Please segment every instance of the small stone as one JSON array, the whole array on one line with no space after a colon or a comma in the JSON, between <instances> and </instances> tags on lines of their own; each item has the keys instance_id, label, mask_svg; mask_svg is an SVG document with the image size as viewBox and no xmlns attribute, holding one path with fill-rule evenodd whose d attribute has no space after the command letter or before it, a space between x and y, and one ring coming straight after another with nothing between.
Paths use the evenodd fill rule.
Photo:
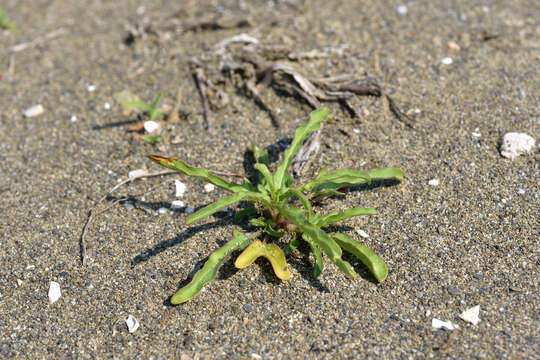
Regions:
<instances>
[{"instance_id":1,"label":"small stone","mask_svg":"<svg viewBox=\"0 0 540 360\"><path fill-rule=\"evenodd\" d=\"M478 274L474 274L473 277L474 279L479 280L484 280L484 278L485 278L483 274L477 273Z\"/></svg>"},{"instance_id":2,"label":"small stone","mask_svg":"<svg viewBox=\"0 0 540 360\"><path fill-rule=\"evenodd\" d=\"M359 134L360 132L360 130L356 128L353 128L353 131L355 134Z\"/></svg>"},{"instance_id":3,"label":"small stone","mask_svg":"<svg viewBox=\"0 0 540 360\"><path fill-rule=\"evenodd\" d=\"M440 329L443 328L447 330L453 330L457 328L457 325L452 324L452 322L448 321L443 321L439 319L435 318L433 318L432 321L432 327L436 329Z\"/></svg>"},{"instance_id":4,"label":"small stone","mask_svg":"<svg viewBox=\"0 0 540 360\"><path fill-rule=\"evenodd\" d=\"M446 57L441 60L442 64L447 65L449 65L453 63L453 59L450 57Z\"/></svg>"},{"instance_id":5,"label":"small stone","mask_svg":"<svg viewBox=\"0 0 540 360\"><path fill-rule=\"evenodd\" d=\"M364 238L369 238L369 234L363 230L361 229L356 229L357 234Z\"/></svg>"},{"instance_id":6,"label":"small stone","mask_svg":"<svg viewBox=\"0 0 540 360\"><path fill-rule=\"evenodd\" d=\"M76 122L78 119L76 115L72 115L70 119L71 122Z\"/></svg>"},{"instance_id":7,"label":"small stone","mask_svg":"<svg viewBox=\"0 0 540 360\"><path fill-rule=\"evenodd\" d=\"M447 47L451 50L456 51L460 51L461 49L459 45L455 42L454 41L450 41L447 43Z\"/></svg>"},{"instance_id":8,"label":"small stone","mask_svg":"<svg viewBox=\"0 0 540 360\"><path fill-rule=\"evenodd\" d=\"M31 264L29 265L24 269L29 270L33 270L35 269L35 265Z\"/></svg>"},{"instance_id":9,"label":"small stone","mask_svg":"<svg viewBox=\"0 0 540 360\"><path fill-rule=\"evenodd\" d=\"M143 176L147 174L147 171L143 169L135 169L137 170L133 170L128 173L128 177L131 179L134 179Z\"/></svg>"},{"instance_id":10,"label":"small stone","mask_svg":"<svg viewBox=\"0 0 540 360\"><path fill-rule=\"evenodd\" d=\"M160 214L164 214L168 212L168 209L164 207L160 207L158 210L159 215Z\"/></svg>"},{"instance_id":11,"label":"small stone","mask_svg":"<svg viewBox=\"0 0 540 360\"><path fill-rule=\"evenodd\" d=\"M125 322L128 328L129 333L133 333L138 329L140 325L138 321L134 316L130 315L125 319Z\"/></svg>"},{"instance_id":12,"label":"small stone","mask_svg":"<svg viewBox=\"0 0 540 360\"><path fill-rule=\"evenodd\" d=\"M18 286L21 287L23 284L23 280L19 279L16 280Z\"/></svg>"},{"instance_id":13,"label":"small stone","mask_svg":"<svg viewBox=\"0 0 540 360\"><path fill-rule=\"evenodd\" d=\"M56 302L61 296L61 291L59 282L51 281L48 293L48 296L50 304L52 304Z\"/></svg>"},{"instance_id":14,"label":"small stone","mask_svg":"<svg viewBox=\"0 0 540 360\"><path fill-rule=\"evenodd\" d=\"M177 197L182 197L184 194L187 188L187 187L184 183L179 180L175 180L176 196Z\"/></svg>"},{"instance_id":15,"label":"small stone","mask_svg":"<svg viewBox=\"0 0 540 360\"><path fill-rule=\"evenodd\" d=\"M206 193L212 192L215 188L214 184L208 183L204 185L204 189Z\"/></svg>"},{"instance_id":16,"label":"small stone","mask_svg":"<svg viewBox=\"0 0 540 360\"><path fill-rule=\"evenodd\" d=\"M40 104L38 104L24 110L23 115L26 117L33 117L41 115L44 111L44 109L42 105Z\"/></svg>"},{"instance_id":17,"label":"small stone","mask_svg":"<svg viewBox=\"0 0 540 360\"><path fill-rule=\"evenodd\" d=\"M110 110L111 106L108 102L105 102L104 105L104 109L106 110Z\"/></svg>"},{"instance_id":18,"label":"small stone","mask_svg":"<svg viewBox=\"0 0 540 360\"><path fill-rule=\"evenodd\" d=\"M183 201L179 200L173 200L171 204L171 209L176 210L183 208L185 205Z\"/></svg>"},{"instance_id":19,"label":"small stone","mask_svg":"<svg viewBox=\"0 0 540 360\"><path fill-rule=\"evenodd\" d=\"M185 210L185 211L187 214L191 214L195 212L195 209L191 207L187 207Z\"/></svg>"},{"instance_id":20,"label":"small stone","mask_svg":"<svg viewBox=\"0 0 540 360\"><path fill-rule=\"evenodd\" d=\"M500 152L502 156L513 160L519 156L525 154L529 152L534 148L535 144L535 140L529 135L525 133L509 132L504 135L501 142Z\"/></svg>"},{"instance_id":21,"label":"small stone","mask_svg":"<svg viewBox=\"0 0 540 360\"><path fill-rule=\"evenodd\" d=\"M428 181L428 184L431 186L438 186L439 184L439 179L432 179Z\"/></svg>"},{"instance_id":22,"label":"small stone","mask_svg":"<svg viewBox=\"0 0 540 360\"><path fill-rule=\"evenodd\" d=\"M401 6L397 6L396 9L397 13L401 15L406 15L408 12L408 7L405 5L399 5Z\"/></svg>"},{"instance_id":23,"label":"small stone","mask_svg":"<svg viewBox=\"0 0 540 360\"><path fill-rule=\"evenodd\" d=\"M87 88L88 92L94 92L96 90L96 86L94 85L89 85Z\"/></svg>"},{"instance_id":24,"label":"small stone","mask_svg":"<svg viewBox=\"0 0 540 360\"><path fill-rule=\"evenodd\" d=\"M481 137L481 133L476 132L472 132L471 134L472 136L477 138Z\"/></svg>"},{"instance_id":25,"label":"small stone","mask_svg":"<svg viewBox=\"0 0 540 360\"><path fill-rule=\"evenodd\" d=\"M144 124L144 128L146 132L151 133L155 132L156 131L160 128L160 125L155 121L145 121Z\"/></svg>"},{"instance_id":26,"label":"small stone","mask_svg":"<svg viewBox=\"0 0 540 360\"><path fill-rule=\"evenodd\" d=\"M518 189L518 193L521 195L524 195L526 191L523 189Z\"/></svg>"},{"instance_id":27,"label":"small stone","mask_svg":"<svg viewBox=\"0 0 540 360\"><path fill-rule=\"evenodd\" d=\"M458 316L463 320L469 322L476 326L480 320L479 317L480 306L478 305L477 305L473 307L466 310Z\"/></svg>"},{"instance_id":28,"label":"small stone","mask_svg":"<svg viewBox=\"0 0 540 360\"><path fill-rule=\"evenodd\" d=\"M253 359L260 360L262 359L262 356L258 354L254 353L252 353L251 356Z\"/></svg>"}]
</instances>

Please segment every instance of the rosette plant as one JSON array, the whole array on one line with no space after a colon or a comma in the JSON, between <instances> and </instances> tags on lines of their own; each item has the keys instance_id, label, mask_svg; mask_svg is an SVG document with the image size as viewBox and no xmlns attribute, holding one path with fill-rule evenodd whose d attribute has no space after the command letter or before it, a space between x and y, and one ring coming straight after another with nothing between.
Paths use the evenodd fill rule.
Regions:
<instances>
[{"instance_id":1,"label":"rosette plant","mask_svg":"<svg viewBox=\"0 0 540 360\"><path fill-rule=\"evenodd\" d=\"M314 256L314 277L318 277L323 271L323 254L350 278L355 279L357 275L350 263L342 258L343 251L349 252L360 260L378 282L384 281L388 273L388 268L385 262L370 249L355 239L343 233L328 233L329 227L337 222L356 216L376 215L377 211L370 208L354 208L341 212L333 211L324 215L315 210L312 201L322 197L344 194L343 190L349 187L378 180L403 180L403 171L395 168L378 168L366 172L354 170L341 170L329 172L325 169L321 170L316 178L303 184L295 184L289 172L290 165L306 139L314 132L320 129L322 122L331 120L329 108L322 108L312 112L308 123L296 130L295 135L281 162L273 174L269 169L268 151L252 146L251 150L255 160L254 168L259 172L254 184L245 178L242 184L227 181L203 169L190 166L181 160L157 155L150 155L150 159L163 166L212 184L232 194L193 213L187 220L187 224L193 223L239 202L249 202L251 206L239 212L236 217L242 219L259 228L259 231L246 235L236 229L230 241L210 255L203 267L196 273L191 281L172 296L171 303L178 304L188 301L198 294L205 285L216 277L218 269L233 252L242 250L235 262L236 268L245 268L261 257L268 258L277 277L283 280L290 279L290 274L285 255L295 250L303 240L308 244ZM282 249L274 240L287 244ZM259 239L264 233L263 242Z\"/></svg>"}]
</instances>

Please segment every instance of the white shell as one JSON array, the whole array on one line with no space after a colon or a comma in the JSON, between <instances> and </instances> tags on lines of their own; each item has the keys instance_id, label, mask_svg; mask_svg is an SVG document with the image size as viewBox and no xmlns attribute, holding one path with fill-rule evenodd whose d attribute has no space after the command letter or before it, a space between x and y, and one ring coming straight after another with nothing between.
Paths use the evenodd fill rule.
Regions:
<instances>
[{"instance_id":1,"label":"white shell","mask_svg":"<svg viewBox=\"0 0 540 360\"><path fill-rule=\"evenodd\" d=\"M438 186L439 184L439 180L437 179L432 179L428 181L428 184L432 186Z\"/></svg>"},{"instance_id":2,"label":"white shell","mask_svg":"<svg viewBox=\"0 0 540 360\"><path fill-rule=\"evenodd\" d=\"M131 179L137 178L143 176L147 174L147 171L143 169L135 169L137 170L133 170L128 173L128 177Z\"/></svg>"},{"instance_id":3,"label":"white shell","mask_svg":"<svg viewBox=\"0 0 540 360\"><path fill-rule=\"evenodd\" d=\"M152 133L159 129L160 127L158 123L154 121L145 121L144 124L144 128L146 132L151 133Z\"/></svg>"},{"instance_id":4,"label":"white shell","mask_svg":"<svg viewBox=\"0 0 540 360\"><path fill-rule=\"evenodd\" d=\"M502 143L501 145L500 152L502 156L513 160L520 155L530 152L534 148L535 144L535 140L529 135L525 133L510 132L505 134L502 139Z\"/></svg>"},{"instance_id":5,"label":"white shell","mask_svg":"<svg viewBox=\"0 0 540 360\"><path fill-rule=\"evenodd\" d=\"M129 333L133 333L138 329L140 325L138 321L134 316L130 315L125 319L125 322L128 328Z\"/></svg>"},{"instance_id":6,"label":"white shell","mask_svg":"<svg viewBox=\"0 0 540 360\"><path fill-rule=\"evenodd\" d=\"M452 324L452 322L450 321L443 321L439 319L435 318L433 318L432 321L432 327L436 329L440 329L443 328L449 330L453 330L457 328L457 325Z\"/></svg>"},{"instance_id":7,"label":"white shell","mask_svg":"<svg viewBox=\"0 0 540 360\"><path fill-rule=\"evenodd\" d=\"M214 184L208 183L204 185L204 189L206 193L212 192L215 188Z\"/></svg>"},{"instance_id":8,"label":"white shell","mask_svg":"<svg viewBox=\"0 0 540 360\"><path fill-rule=\"evenodd\" d=\"M171 204L171 209L175 210L183 208L185 205L183 201L179 200L173 200Z\"/></svg>"},{"instance_id":9,"label":"white shell","mask_svg":"<svg viewBox=\"0 0 540 360\"><path fill-rule=\"evenodd\" d=\"M40 104L38 104L24 110L23 115L26 117L34 117L40 115L44 112L44 109L42 105Z\"/></svg>"},{"instance_id":10,"label":"white shell","mask_svg":"<svg viewBox=\"0 0 540 360\"><path fill-rule=\"evenodd\" d=\"M179 180L175 180L176 193L176 197L182 197L184 194L187 188L186 184L185 184Z\"/></svg>"},{"instance_id":11,"label":"white shell","mask_svg":"<svg viewBox=\"0 0 540 360\"><path fill-rule=\"evenodd\" d=\"M480 319L479 317L480 305L477 305L473 307L466 310L462 313L461 313L459 317L463 320L471 323L476 326L479 323Z\"/></svg>"},{"instance_id":12,"label":"white shell","mask_svg":"<svg viewBox=\"0 0 540 360\"><path fill-rule=\"evenodd\" d=\"M48 293L49 302L52 304L56 302L61 296L61 291L59 282L51 281Z\"/></svg>"},{"instance_id":13,"label":"white shell","mask_svg":"<svg viewBox=\"0 0 540 360\"><path fill-rule=\"evenodd\" d=\"M358 235L359 235L364 238L369 238L369 234L363 230L361 229L357 229L356 231Z\"/></svg>"}]
</instances>

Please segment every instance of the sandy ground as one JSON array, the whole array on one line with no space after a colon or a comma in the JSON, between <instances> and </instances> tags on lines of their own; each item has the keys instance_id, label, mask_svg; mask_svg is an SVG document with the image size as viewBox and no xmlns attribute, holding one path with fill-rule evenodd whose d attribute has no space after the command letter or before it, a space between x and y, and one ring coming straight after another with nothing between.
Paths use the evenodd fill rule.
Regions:
<instances>
[{"instance_id":1,"label":"sandy ground","mask_svg":"<svg viewBox=\"0 0 540 360\"><path fill-rule=\"evenodd\" d=\"M539 352L539 150L512 161L499 156L500 136L509 131L523 131L539 140L539 6L535 1L442 1L382 2L206 1L196 5L146 1L5 1L1 5L19 30L0 33L0 185L2 214L0 218L0 358L205 358L282 359L317 358L538 358ZM115 196L131 196L153 209L145 212L118 204L95 219L88 232L88 266L80 266L79 239L89 208L132 169L160 170L146 158L151 153L178 156L195 165L228 172L243 172L244 155L250 142L268 146L292 137L295 128L304 123L310 108L303 100L260 87L264 97L278 113L283 126L274 129L266 112L230 84L220 85L230 96L230 105L214 111L212 132L202 129L202 106L189 68L192 57L204 58L218 41L246 32L264 44L289 46L298 51L320 50L329 52L327 58L307 59L290 63L309 76L331 76L346 73L375 75L400 106L416 120L412 129L399 122L380 98L366 97L357 100L363 118L353 118L336 103L323 103L334 111L335 122L324 129L322 152L311 164L308 175L321 167L365 169L387 166L401 167L407 175L403 184L350 191L345 197L327 201L321 211L360 206L377 208L380 216L348 220L345 225L368 232L365 242L386 260L391 271L385 283L376 286L358 263L355 268L365 276L350 282L328 261L318 281L312 278L312 259L305 255L290 259L292 278L287 282L278 281L265 261L238 272L229 260L215 281L193 301L173 308L167 301L217 247L230 238L235 227L230 216L215 217L192 226L185 226L186 212L157 212L175 199L173 180L186 182L185 206L196 208L215 200L222 192L205 193L201 182L179 176L152 178L121 188ZM173 105L178 87L182 88L182 108L189 116L165 127L164 136L154 147L128 132L114 94L126 89L148 102L161 90L164 104ZM250 28L192 31L164 30L125 44L127 28L146 22L158 22L179 11L180 24L219 14L250 17ZM460 312L479 304L481 322L476 326L458 319ZM50 280L61 284L62 298L50 305L47 296ZM432 319L449 320L460 327L452 331L431 328ZM137 332L129 333L123 320L131 313L141 323ZM24 118L23 110L42 103L45 113L36 117ZM208 62L207 74L219 75L216 63ZM28 48L12 47L29 41ZM427 183L438 178L438 187Z\"/></svg>"}]
</instances>

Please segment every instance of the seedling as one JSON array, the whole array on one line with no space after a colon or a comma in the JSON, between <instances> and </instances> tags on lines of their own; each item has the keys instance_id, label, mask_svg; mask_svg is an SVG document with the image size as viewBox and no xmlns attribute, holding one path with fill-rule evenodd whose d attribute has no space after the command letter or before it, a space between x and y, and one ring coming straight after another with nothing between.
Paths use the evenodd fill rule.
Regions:
<instances>
[{"instance_id":1,"label":"seedling","mask_svg":"<svg viewBox=\"0 0 540 360\"><path fill-rule=\"evenodd\" d=\"M151 106L146 103L141 101L128 101L121 104L125 107L133 107L138 108L147 112L149 117L149 121L154 121L160 115L162 115L165 111L157 108L162 95L160 91L153 102Z\"/></svg>"},{"instance_id":2,"label":"seedling","mask_svg":"<svg viewBox=\"0 0 540 360\"><path fill-rule=\"evenodd\" d=\"M322 169L315 179L302 185L295 185L288 170L294 157L310 134L320 129L321 122L330 120L330 110L325 108L311 112L309 123L296 129L294 138L289 148L285 151L283 162L279 164L274 174L269 171L268 151L253 146L251 150L255 159L254 167L258 172L258 180L252 184L245 178L243 185L229 182L203 169L190 166L181 160L150 154L150 159L161 165L212 184L233 194L223 197L216 202L197 211L186 220L187 225L200 220L226 207L241 201L249 202L252 206L238 213L237 219L249 217L249 223L261 229L247 236L236 230L231 240L212 254L201 269L197 272L189 284L179 290L171 299L171 304L179 304L190 300L200 292L203 286L216 277L218 268L233 251L243 250L234 263L237 268L245 268L262 256L269 260L277 277L283 280L291 278L284 254L293 251L300 245L300 241L306 241L315 257L314 277L318 277L323 269L322 252L342 271L350 278L355 279L357 275L350 263L342 258L343 249L357 257L368 269L378 282L384 281L388 273L388 268L384 261L371 250L346 234L328 234L328 227L336 222L356 216L377 214L376 210L368 208L353 208L340 213L336 211L321 215L313 209L312 200L323 197L335 195L344 195L343 190L351 186L368 183L374 180L390 179L399 181L403 180L403 171L395 168L382 168L364 172L353 170L339 170L332 173ZM281 239L286 243L285 252L271 239ZM264 243L257 239L264 232Z\"/></svg>"},{"instance_id":3,"label":"seedling","mask_svg":"<svg viewBox=\"0 0 540 360\"><path fill-rule=\"evenodd\" d=\"M14 31L16 30L16 27L12 22L8 21L4 11L0 6L0 29L2 29Z\"/></svg>"}]
</instances>

